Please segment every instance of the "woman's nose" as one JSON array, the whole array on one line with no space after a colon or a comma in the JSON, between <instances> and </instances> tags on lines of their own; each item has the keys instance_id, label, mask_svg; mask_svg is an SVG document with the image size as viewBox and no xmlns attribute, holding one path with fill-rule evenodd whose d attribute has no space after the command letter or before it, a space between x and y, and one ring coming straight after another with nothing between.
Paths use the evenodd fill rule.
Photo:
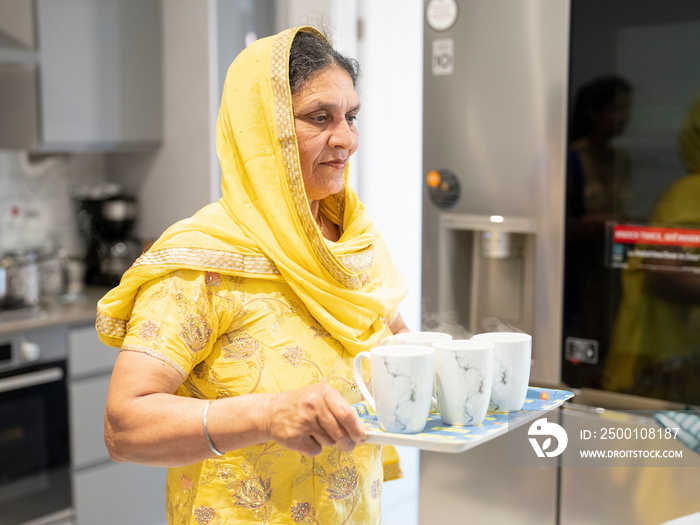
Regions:
<instances>
[{"instance_id":1,"label":"woman's nose","mask_svg":"<svg viewBox=\"0 0 700 525\"><path fill-rule=\"evenodd\" d=\"M348 150L352 148L355 140L355 133L351 128L349 124L346 120L341 120L334 128L331 136L329 142L330 147L335 148L339 148Z\"/></svg>"}]
</instances>

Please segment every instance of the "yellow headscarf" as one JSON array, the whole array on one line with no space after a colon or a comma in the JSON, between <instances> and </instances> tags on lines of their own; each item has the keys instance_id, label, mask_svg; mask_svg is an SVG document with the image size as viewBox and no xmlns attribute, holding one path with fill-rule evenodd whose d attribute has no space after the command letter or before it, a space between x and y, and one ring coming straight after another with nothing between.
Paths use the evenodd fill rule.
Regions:
<instances>
[{"instance_id":1,"label":"yellow headscarf","mask_svg":"<svg viewBox=\"0 0 700 525\"><path fill-rule=\"evenodd\" d=\"M143 256L125 273L119 286L107 293L98 304L97 328L101 341L112 346L121 346L136 294L143 283L178 268L196 269L238 276L284 281L291 287L325 329L353 354L377 345L388 333L386 322L406 293L406 286L400 271L392 261L383 241L354 192L347 183L347 168L344 191L328 197L320 204L323 213L341 227L341 237L335 244L324 239L313 218L303 186L288 77L289 50L294 36L299 30L319 34L313 27L287 29L276 36L258 40L243 51L231 65L226 78L217 126L217 149L222 169L222 198L169 228Z\"/></svg>"}]
</instances>

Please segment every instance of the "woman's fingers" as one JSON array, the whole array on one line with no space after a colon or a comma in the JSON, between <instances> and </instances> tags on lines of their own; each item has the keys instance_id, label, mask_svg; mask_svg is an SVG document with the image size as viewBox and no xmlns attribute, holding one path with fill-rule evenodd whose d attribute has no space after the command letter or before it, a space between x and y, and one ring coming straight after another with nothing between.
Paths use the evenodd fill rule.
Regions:
<instances>
[{"instance_id":1,"label":"woman's fingers","mask_svg":"<svg viewBox=\"0 0 700 525\"><path fill-rule=\"evenodd\" d=\"M318 434L317 441L326 446L332 446L337 443L344 451L350 451L355 447L355 442L349 435L340 421L339 421L331 410L325 410L320 413L317 419L318 429Z\"/></svg>"},{"instance_id":2,"label":"woman's fingers","mask_svg":"<svg viewBox=\"0 0 700 525\"><path fill-rule=\"evenodd\" d=\"M275 395L268 406L270 411L268 425L270 438L289 448L311 455L317 455L323 446L331 446L337 443L343 450L350 451L356 444L366 442L366 431L352 408L337 391L328 385L316 385Z\"/></svg>"},{"instance_id":3,"label":"woman's fingers","mask_svg":"<svg viewBox=\"0 0 700 525\"><path fill-rule=\"evenodd\" d=\"M328 387L323 393L327 408L327 417L321 421L324 428L342 449L348 451L352 450L356 444L363 444L366 440L366 432L354 409L349 405L335 389Z\"/></svg>"}]
</instances>

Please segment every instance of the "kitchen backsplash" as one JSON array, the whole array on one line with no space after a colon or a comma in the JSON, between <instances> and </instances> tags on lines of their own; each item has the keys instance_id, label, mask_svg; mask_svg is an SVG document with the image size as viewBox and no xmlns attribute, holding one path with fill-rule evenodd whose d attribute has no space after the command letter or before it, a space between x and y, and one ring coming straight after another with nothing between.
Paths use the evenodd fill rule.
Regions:
<instances>
[{"instance_id":1,"label":"kitchen backsplash","mask_svg":"<svg viewBox=\"0 0 700 525\"><path fill-rule=\"evenodd\" d=\"M103 182L106 176L104 155L96 154L54 155L32 156L25 152L0 150L0 254L16 250L64 248L69 256L82 257L83 252L78 233L74 195L80 188Z\"/></svg>"}]
</instances>

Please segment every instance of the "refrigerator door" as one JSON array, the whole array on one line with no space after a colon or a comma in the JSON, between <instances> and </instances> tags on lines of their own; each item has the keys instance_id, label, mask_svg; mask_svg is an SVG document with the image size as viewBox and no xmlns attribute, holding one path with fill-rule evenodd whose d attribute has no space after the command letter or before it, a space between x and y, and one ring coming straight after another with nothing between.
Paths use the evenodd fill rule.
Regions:
<instances>
[{"instance_id":1,"label":"refrigerator door","mask_svg":"<svg viewBox=\"0 0 700 525\"><path fill-rule=\"evenodd\" d=\"M571 17L569 136L567 163L562 381L571 387L593 389L700 406L700 245L700 68L696 63L700 52L700 3L681 0L629 2L625 0L572 0Z\"/></svg>"},{"instance_id":2,"label":"refrigerator door","mask_svg":"<svg viewBox=\"0 0 700 525\"><path fill-rule=\"evenodd\" d=\"M498 323L533 334L533 380L554 384L558 382L560 365L561 283L563 245L565 124L568 60L569 2L558 0L478 0L442 1L426 1L427 20L424 36L424 170L422 291L424 302L423 328L450 330L457 335L492 330ZM449 26L454 11L447 4L457 6L453 24Z\"/></svg>"}]
</instances>

